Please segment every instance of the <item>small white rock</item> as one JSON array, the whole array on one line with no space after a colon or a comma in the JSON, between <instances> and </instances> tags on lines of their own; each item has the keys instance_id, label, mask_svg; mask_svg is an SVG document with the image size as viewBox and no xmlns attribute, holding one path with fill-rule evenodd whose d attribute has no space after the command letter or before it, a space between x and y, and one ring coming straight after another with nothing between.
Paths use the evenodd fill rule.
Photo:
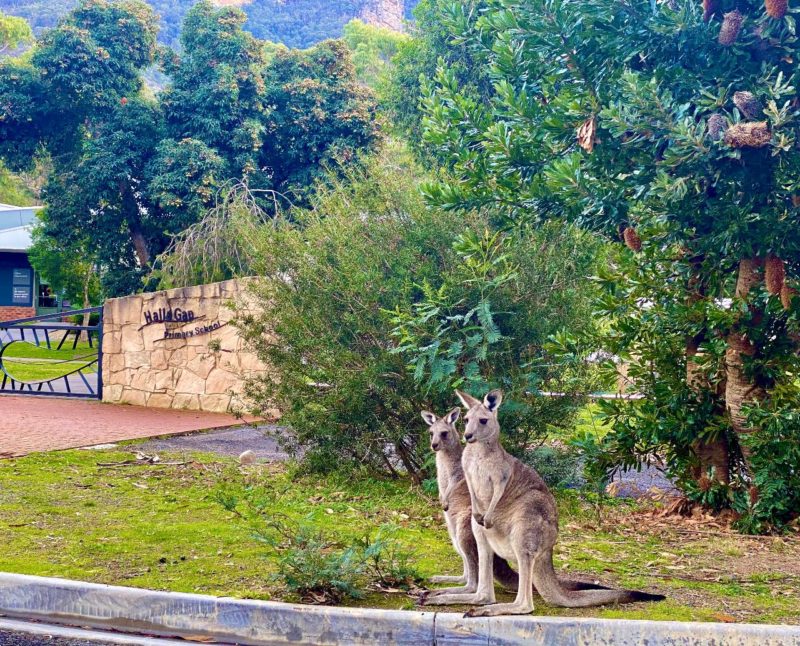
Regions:
<instances>
[{"instance_id":1,"label":"small white rock","mask_svg":"<svg viewBox=\"0 0 800 646\"><path fill-rule=\"evenodd\" d=\"M257 458L255 453L251 450L246 450L248 451L243 452L239 457L240 464L245 465L251 465L256 463Z\"/></svg>"}]
</instances>

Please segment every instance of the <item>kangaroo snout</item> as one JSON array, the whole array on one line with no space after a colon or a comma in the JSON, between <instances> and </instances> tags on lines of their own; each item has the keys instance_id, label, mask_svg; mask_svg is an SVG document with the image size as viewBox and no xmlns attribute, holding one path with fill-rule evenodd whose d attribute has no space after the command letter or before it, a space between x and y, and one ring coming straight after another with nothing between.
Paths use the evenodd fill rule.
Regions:
<instances>
[{"instance_id":1,"label":"kangaroo snout","mask_svg":"<svg viewBox=\"0 0 800 646\"><path fill-rule=\"evenodd\" d=\"M466 442L470 443L474 441L474 435L471 433L465 433L464 437L466 441Z\"/></svg>"},{"instance_id":2,"label":"kangaroo snout","mask_svg":"<svg viewBox=\"0 0 800 646\"><path fill-rule=\"evenodd\" d=\"M438 442L433 442L431 445L432 450L434 451L438 451L440 447L440 443Z\"/></svg>"}]
</instances>

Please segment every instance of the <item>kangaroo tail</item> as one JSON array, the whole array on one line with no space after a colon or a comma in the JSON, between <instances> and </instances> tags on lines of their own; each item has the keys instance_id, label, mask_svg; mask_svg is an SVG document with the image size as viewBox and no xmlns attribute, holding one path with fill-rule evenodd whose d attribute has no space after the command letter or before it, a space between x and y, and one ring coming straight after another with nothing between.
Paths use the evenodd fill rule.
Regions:
<instances>
[{"instance_id":1,"label":"kangaroo tail","mask_svg":"<svg viewBox=\"0 0 800 646\"><path fill-rule=\"evenodd\" d=\"M518 588L519 578L518 574L515 570L511 568L507 561L496 554L493 554L493 566L494 578L504 588L510 591L516 592ZM608 590L608 587L595 583L566 579L559 579L559 583L564 590L569 591L592 590Z\"/></svg>"},{"instance_id":2,"label":"kangaroo tail","mask_svg":"<svg viewBox=\"0 0 800 646\"><path fill-rule=\"evenodd\" d=\"M539 593L545 601L553 605L571 608L588 607L614 603L628 603L640 601L656 601L666 599L663 595L651 594L637 591L623 590L601 589L569 590L558 581L554 570L552 560L552 550L547 550L536 557L533 567L533 578L534 584Z\"/></svg>"},{"instance_id":3,"label":"kangaroo tail","mask_svg":"<svg viewBox=\"0 0 800 646\"><path fill-rule=\"evenodd\" d=\"M518 589L518 582L519 580L518 573L511 568L506 560L495 554L493 556L493 567L494 577L506 590L515 591Z\"/></svg>"}]
</instances>

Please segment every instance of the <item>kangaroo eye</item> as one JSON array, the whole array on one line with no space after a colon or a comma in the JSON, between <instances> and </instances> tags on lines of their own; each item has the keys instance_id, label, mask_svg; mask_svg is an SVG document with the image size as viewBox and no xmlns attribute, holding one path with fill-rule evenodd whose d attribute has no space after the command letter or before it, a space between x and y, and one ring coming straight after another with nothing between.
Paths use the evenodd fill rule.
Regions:
<instances>
[{"instance_id":1,"label":"kangaroo eye","mask_svg":"<svg viewBox=\"0 0 800 646\"><path fill-rule=\"evenodd\" d=\"M448 435L448 433L449 432L445 431L441 433L442 440L443 439L447 439Z\"/></svg>"},{"instance_id":2,"label":"kangaroo eye","mask_svg":"<svg viewBox=\"0 0 800 646\"><path fill-rule=\"evenodd\" d=\"M479 421L481 425L484 425L488 422L488 418L480 418Z\"/></svg>"}]
</instances>

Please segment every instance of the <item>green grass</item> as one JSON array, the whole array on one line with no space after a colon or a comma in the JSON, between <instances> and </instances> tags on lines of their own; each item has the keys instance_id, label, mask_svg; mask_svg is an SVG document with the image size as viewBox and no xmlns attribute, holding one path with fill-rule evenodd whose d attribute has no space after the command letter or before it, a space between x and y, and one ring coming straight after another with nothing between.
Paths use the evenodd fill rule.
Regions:
<instances>
[{"instance_id":1,"label":"green grass","mask_svg":"<svg viewBox=\"0 0 800 646\"><path fill-rule=\"evenodd\" d=\"M294 600L271 579L276 567L253 537L249 527L214 501L222 481L229 487L255 486L262 489L266 515L284 514L335 535L345 544L386 524L396 528L395 536L414 556L413 563L422 576L460 572L460 561L451 547L436 504L408 482L337 476L298 476L290 466L239 467L233 461L206 455L185 456L161 454L162 462L177 461L183 464L101 466L134 458L129 449L107 451L65 451L0 462L0 530L4 543L0 556L0 571L88 580L105 583L248 598ZM602 525L596 526L590 509L575 493L560 496L562 530L555 563L561 574L582 573L614 585L660 591L669 597L666 602L581 610L557 609L538 601L536 614L686 620L716 620L731 615L739 621L800 623L800 571L798 541L680 533L679 521L658 521L634 506L618 504L606 510ZM391 608L412 608L415 601L406 595L371 593L357 604Z\"/></svg>"},{"instance_id":2,"label":"green grass","mask_svg":"<svg viewBox=\"0 0 800 646\"><path fill-rule=\"evenodd\" d=\"M81 340L73 350L72 343L74 338L69 338L60 351L56 349L57 343L50 349L43 345L39 346L23 341L18 341L8 344L3 354L3 366L10 377L16 381L28 383L43 381L60 377L72 372L88 364L97 358L97 347L90 348L87 342Z\"/></svg>"}]
</instances>

